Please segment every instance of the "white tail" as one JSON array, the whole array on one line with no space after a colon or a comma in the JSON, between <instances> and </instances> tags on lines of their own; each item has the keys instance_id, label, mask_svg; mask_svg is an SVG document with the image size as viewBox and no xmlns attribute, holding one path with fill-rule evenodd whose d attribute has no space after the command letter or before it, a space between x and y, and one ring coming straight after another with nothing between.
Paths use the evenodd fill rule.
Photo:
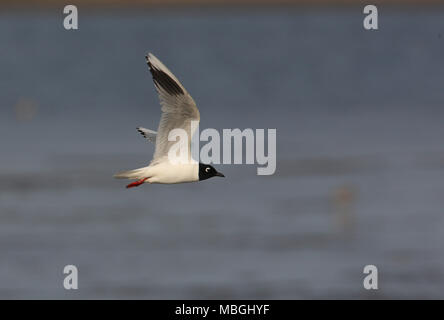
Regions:
<instances>
[{"instance_id":1,"label":"white tail","mask_svg":"<svg viewBox=\"0 0 444 320\"><path fill-rule=\"evenodd\" d=\"M147 167L142 167L144 168L140 168L132 170L120 172L114 175L114 178L119 179L139 179L146 178L146 171Z\"/></svg>"}]
</instances>

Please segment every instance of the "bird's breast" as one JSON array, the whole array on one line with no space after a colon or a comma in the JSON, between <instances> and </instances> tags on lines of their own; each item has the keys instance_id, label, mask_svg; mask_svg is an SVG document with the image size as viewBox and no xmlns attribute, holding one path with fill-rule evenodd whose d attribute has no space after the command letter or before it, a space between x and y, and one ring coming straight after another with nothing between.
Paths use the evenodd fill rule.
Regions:
<instances>
[{"instance_id":1,"label":"bird's breast","mask_svg":"<svg viewBox=\"0 0 444 320\"><path fill-rule=\"evenodd\" d=\"M199 181L198 174L198 164L172 164L167 162L158 164L152 167L150 171L151 178L148 180L152 183L158 183L169 184L189 182Z\"/></svg>"}]
</instances>

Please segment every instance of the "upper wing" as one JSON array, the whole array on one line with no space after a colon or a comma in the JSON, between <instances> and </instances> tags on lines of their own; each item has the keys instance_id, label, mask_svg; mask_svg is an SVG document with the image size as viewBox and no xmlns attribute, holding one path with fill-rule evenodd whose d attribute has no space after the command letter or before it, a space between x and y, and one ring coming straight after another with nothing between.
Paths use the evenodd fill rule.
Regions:
<instances>
[{"instance_id":1,"label":"upper wing","mask_svg":"<svg viewBox=\"0 0 444 320\"><path fill-rule=\"evenodd\" d=\"M168 135L170 131L176 128L184 129L188 135L189 156L191 154L190 149L192 135L191 128L191 121L200 121L200 114L193 99L179 81L153 54L149 53L146 59L156 88L159 95L162 113L157 134L155 151L153 161L168 155L168 152L171 146L177 142L168 140Z\"/></svg>"}]
</instances>

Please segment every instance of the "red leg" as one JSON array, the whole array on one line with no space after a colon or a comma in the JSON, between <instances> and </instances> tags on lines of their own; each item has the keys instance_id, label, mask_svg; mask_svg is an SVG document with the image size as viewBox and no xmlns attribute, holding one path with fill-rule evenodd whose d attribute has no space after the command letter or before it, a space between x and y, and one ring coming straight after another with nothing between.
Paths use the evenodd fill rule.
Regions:
<instances>
[{"instance_id":1,"label":"red leg","mask_svg":"<svg viewBox=\"0 0 444 320\"><path fill-rule=\"evenodd\" d=\"M148 178L145 178L138 180L127 185L126 188L129 188L136 187L144 183Z\"/></svg>"}]
</instances>

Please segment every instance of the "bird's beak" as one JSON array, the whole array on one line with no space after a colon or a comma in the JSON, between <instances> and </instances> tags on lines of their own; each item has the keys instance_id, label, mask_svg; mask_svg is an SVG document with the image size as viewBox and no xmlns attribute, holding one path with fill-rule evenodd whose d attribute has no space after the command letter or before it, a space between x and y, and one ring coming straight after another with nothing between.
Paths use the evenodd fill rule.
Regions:
<instances>
[{"instance_id":1,"label":"bird's beak","mask_svg":"<svg viewBox=\"0 0 444 320\"><path fill-rule=\"evenodd\" d=\"M221 177L225 177L222 173L218 172L217 171L216 176Z\"/></svg>"}]
</instances>

